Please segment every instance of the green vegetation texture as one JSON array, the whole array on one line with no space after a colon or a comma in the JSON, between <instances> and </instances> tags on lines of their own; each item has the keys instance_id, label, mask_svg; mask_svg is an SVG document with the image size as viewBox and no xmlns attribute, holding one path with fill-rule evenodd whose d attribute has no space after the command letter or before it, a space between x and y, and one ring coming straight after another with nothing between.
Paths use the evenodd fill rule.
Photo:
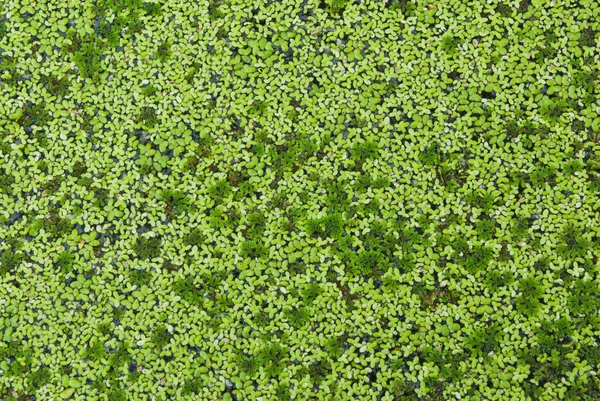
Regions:
<instances>
[{"instance_id":1,"label":"green vegetation texture","mask_svg":"<svg viewBox=\"0 0 600 401\"><path fill-rule=\"evenodd\" d=\"M0 401L82 400L258 400L598 400L600 352L600 144L600 6L596 0L450 0L438 1L404 0L6 0L0 6Z\"/></svg>"}]
</instances>

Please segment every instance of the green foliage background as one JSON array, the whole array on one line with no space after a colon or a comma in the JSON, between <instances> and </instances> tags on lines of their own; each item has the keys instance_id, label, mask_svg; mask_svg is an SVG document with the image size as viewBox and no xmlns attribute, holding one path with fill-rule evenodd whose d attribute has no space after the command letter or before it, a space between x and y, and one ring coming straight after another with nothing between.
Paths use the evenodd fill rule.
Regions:
<instances>
[{"instance_id":1,"label":"green foliage background","mask_svg":"<svg viewBox=\"0 0 600 401\"><path fill-rule=\"evenodd\" d=\"M598 101L600 8L595 0L456 1L362 0L249 1L245 0L176 1L172 0L8 1L0 9L0 398L4 400L453 400L595 400L600 398L599 231L600 107Z\"/></svg>"}]
</instances>

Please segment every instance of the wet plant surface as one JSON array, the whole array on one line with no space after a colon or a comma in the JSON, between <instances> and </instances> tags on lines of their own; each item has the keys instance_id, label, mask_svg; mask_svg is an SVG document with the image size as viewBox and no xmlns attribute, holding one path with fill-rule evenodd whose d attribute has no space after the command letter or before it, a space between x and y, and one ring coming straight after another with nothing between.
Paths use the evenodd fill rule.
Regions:
<instances>
[{"instance_id":1,"label":"wet plant surface","mask_svg":"<svg viewBox=\"0 0 600 401\"><path fill-rule=\"evenodd\" d=\"M462 400L600 400L600 319L599 234L600 152L599 79L600 9L594 1L497 1L335 0L277 1L211 0L185 2L172 0L7 1L0 10L0 400Z\"/></svg>"}]
</instances>

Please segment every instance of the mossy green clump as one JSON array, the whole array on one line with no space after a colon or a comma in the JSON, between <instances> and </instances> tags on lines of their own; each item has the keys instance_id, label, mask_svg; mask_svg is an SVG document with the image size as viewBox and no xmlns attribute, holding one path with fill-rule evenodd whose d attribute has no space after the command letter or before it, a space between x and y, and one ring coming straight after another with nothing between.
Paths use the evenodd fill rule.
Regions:
<instances>
[{"instance_id":1,"label":"mossy green clump","mask_svg":"<svg viewBox=\"0 0 600 401\"><path fill-rule=\"evenodd\" d=\"M154 329L151 339L152 343L158 348L162 348L168 344L172 336L166 326L160 325Z\"/></svg>"},{"instance_id":2,"label":"mossy green clump","mask_svg":"<svg viewBox=\"0 0 600 401\"><path fill-rule=\"evenodd\" d=\"M102 70L101 59L102 51L99 43L92 39L88 39L83 42L78 50L72 56L72 60L76 65L81 76L89 78L95 79Z\"/></svg>"},{"instance_id":3,"label":"mossy green clump","mask_svg":"<svg viewBox=\"0 0 600 401\"><path fill-rule=\"evenodd\" d=\"M153 237L146 237L140 236L136 241L133 247L133 251L137 257L143 260L151 259L156 257L160 255L162 242L160 238L155 236Z\"/></svg>"}]
</instances>

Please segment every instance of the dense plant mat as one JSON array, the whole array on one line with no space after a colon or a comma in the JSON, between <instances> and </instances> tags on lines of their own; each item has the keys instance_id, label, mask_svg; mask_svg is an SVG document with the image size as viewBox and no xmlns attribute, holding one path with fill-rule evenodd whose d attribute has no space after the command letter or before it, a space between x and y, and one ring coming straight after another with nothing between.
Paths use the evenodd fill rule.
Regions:
<instances>
[{"instance_id":1,"label":"dense plant mat","mask_svg":"<svg viewBox=\"0 0 600 401\"><path fill-rule=\"evenodd\" d=\"M600 8L594 0L511 1L307 0L302 1L174 0L6 1L0 11L0 400L599 400L600 326L599 228L600 156L599 54Z\"/></svg>"}]
</instances>

